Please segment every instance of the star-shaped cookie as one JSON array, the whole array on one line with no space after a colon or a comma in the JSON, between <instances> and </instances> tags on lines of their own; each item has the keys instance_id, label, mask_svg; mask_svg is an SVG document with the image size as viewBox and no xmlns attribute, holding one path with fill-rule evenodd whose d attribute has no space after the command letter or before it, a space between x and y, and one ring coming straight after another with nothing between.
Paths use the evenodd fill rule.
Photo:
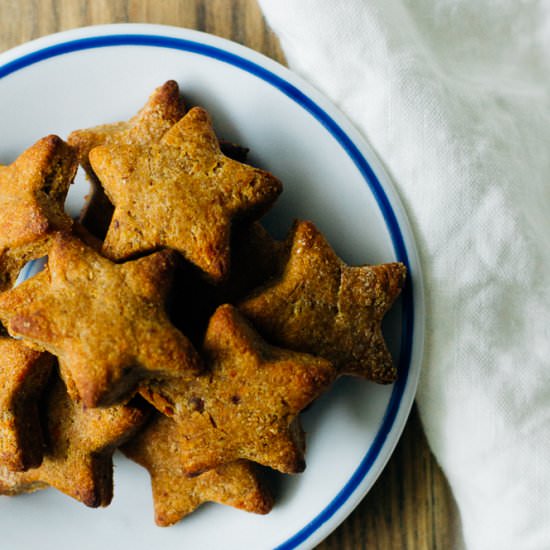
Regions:
<instances>
[{"instance_id":1,"label":"star-shaped cookie","mask_svg":"<svg viewBox=\"0 0 550 550\"><path fill-rule=\"evenodd\" d=\"M11 335L24 339L38 349L44 349L58 357L62 374L72 397L81 400L86 407L109 405L133 390L138 382L146 378L162 378L176 376L189 376L199 369L200 360L187 338L170 324L164 309L164 302L170 281L174 258L171 252L163 251L123 264L116 264L105 258L75 237L58 234L53 242L46 269L17 287L0 295L0 316Z\"/></svg>"},{"instance_id":2,"label":"star-shaped cookie","mask_svg":"<svg viewBox=\"0 0 550 550\"><path fill-rule=\"evenodd\" d=\"M69 229L72 223L70 217L64 213L64 203L70 184L73 180L77 167L77 160L71 148L57 136L51 135L40 140L24 152L10 166L0 166L0 292L13 286L21 269L30 260L46 255L50 236L57 230Z\"/></svg>"},{"instance_id":3,"label":"star-shaped cookie","mask_svg":"<svg viewBox=\"0 0 550 550\"><path fill-rule=\"evenodd\" d=\"M184 115L185 109L179 94L178 84L174 80L169 80L153 92L144 106L134 117L127 121L100 125L95 127L73 131L68 138L68 143L74 147L79 161L89 178L92 187L90 199L81 215L81 222L96 236L104 238L107 228L112 216L113 209L112 205L106 196L89 162L89 152L95 147L102 145L144 145L159 141L164 134Z\"/></svg>"},{"instance_id":4,"label":"star-shaped cookie","mask_svg":"<svg viewBox=\"0 0 550 550\"><path fill-rule=\"evenodd\" d=\"M45 406L47 442L43 463L37 468L22 472L12 472L0 467L0 494L13 495L33 491L51 486L91 507L106 506L111 502L113 491L112 468L112 455L115 449L133 435L145 420L147 415L141 407L130 405L118 405L106 408L86 408L70 399L61 380L55 378L49 391Z\"/></svg>"},{"instance_id":5,"label":"star-shaped cookie","mask_svg":"<svg viewBox=\"0 0 550 550\"><path fill-rule=\"evenodd\" d=\"M204 472L212 468L240 459L248 459L286 473L297 473L305 468L303 436L298 420L299 413L329 387L334 377L334 368L324 359L273 347L264 342L233 306L223 305L218 308L209 323L204 342L203 350L208 372L191 381L144 389L142 393L157 409L173 418L183 436L179 452L183 470L192 475Z\"/></svg>"},{"instance_id":6,"label":"star-shaped cookie","mask_svg":"<svg viewBox=\"0 0 550 550\"><path fill-rule=\"evenodd\" d=\"M47 383L53 362L53 357L49 354L32 350L19 341L5 336L0 336L0 466L13 471L23 471L41 464L43 452L43 440L38 407L38 401Z\"/></svg>"},{"instance_id":7,"label":"star-shaped cookie","mask_svg":"<svg viewBox=\"0 0 550 550\"><path fill-rule=\"evenodd\" d=\"M206 502L215 502L232 506L252 513L265 514L271 510L273 503L271 496L260 479L254 465L248 461L242 460L223 465L194 477L187 477L181 466L179 449L182 442L185 448L185 437L172 419L157 414L140 433L121 448L125 455L148 470L151 480L155 511L155 521L160 526L172 525Z\"/></svg>"},{"instance_id":8,"label":"star-shaped cookie","mask_svg":"<svg viewBox=\"0 0 550 550\"><path fill-rule=\"evenodd\" d=\"M282 275L256 291L239 304L240 311L247 316L264 336L275 344L295 350L314 354L330 359L341 374L358 375L380 383L388 383L395 380L397 373L384 339L381 327L382 319L401 291L406 275L406 267L400 263L390 263L370 266L350 267L340 260L322 235L311 222L302 221L296 223L290 236L291 246L289 260Z\"/></svg>"},{"instance_id":9,"label":"star-shaped cookie","mask_svg":"<svg viewBox=\"0 0 550 550\"><path fill-rule=\"evenodd\" d=\"M109 257L119 260L161 247L177 250L188 260L200 268L214 281L221 281L228 274L230 255L230 231L233 218L257 218L270 207L282 190L281 182L269 173L232 160L222 154L208 114L203 108L195 107L165 134L159 143L146 147L137 145L119 146L102 146L92 149L89 156L93 169L101 181L107 194L115 206L113 218L106 236L103 251Z\"/></svg>"}]
</instances>

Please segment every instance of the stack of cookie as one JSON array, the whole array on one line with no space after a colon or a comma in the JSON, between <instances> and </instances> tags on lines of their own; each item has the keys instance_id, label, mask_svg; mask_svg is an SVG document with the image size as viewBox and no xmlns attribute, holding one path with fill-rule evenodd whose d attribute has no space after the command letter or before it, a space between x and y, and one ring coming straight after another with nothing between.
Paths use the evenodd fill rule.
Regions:
<instances>
[{"instance_id":1,"label":"stack of cookie","mask_svg":"<svg viewBox=\"0 0 550 550\"><path fill-rule=\"evenodd\" d=\"M7 332L0 338L0 494L15 494L52 486L90 506L106 506L113 496L112 455L116 447L150 472L157 524L170 526L208 500L266 514L274 503L261 478L258 465L294 475L305 469L305 439L298 415L340 376L350 374L381 383L390 383L398 376L382 334L380 322L402 289L406 269L400 263L355 267L344 265L312 222L296 221L285 241L274 240L258 221L282 192L282 185L272 174L245 164L247 149L217 139L208 112L198 107L185 111L176 82L169 81L155 91L143 108L132 120L73 132L66 143L53 135L41 140L9 166L0 168L0 319ZM79 163L86 170L93 191L79 223L64 214L64 200ZM15 280L26 261L48 255L46 269L14 288Z\"/></svg>"}]
</instances>

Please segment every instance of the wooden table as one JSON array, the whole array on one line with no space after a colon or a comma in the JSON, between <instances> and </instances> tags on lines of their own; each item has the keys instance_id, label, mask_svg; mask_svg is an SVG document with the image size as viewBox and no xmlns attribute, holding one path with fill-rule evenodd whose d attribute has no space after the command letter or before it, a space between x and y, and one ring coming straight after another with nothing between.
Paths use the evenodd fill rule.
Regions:
<instances>
[{"instance_id":1,"label":"wooden table","mask_svg":"<svg viewBox=\"0 0 550 550\"><path fill-rule=\"evenodd\" d=\"M324 542L318 548L322 550L389 549L449 549L454 536L453 528L456 511L446 481L429 450L415 409L413 409L402 438L387 467L373 488L349 518ZM267 29L255 0L0 0L0 52L43 35L81 26L110 23L135 22L159 23L198 29L236 41L261 52L283 63L284 57L275 36Z\"/></svg>"}]
</instances>

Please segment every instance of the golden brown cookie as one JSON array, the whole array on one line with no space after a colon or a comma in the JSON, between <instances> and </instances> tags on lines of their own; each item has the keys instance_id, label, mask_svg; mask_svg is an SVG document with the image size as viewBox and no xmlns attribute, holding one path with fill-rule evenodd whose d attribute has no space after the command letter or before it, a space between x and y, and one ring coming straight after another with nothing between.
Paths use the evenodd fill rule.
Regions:
<instances>
[{"instance_id":1,"label":"golden brown cookie","mask_svg":"<svg viewBox=\"0 0 550 550\"><path fill-rule=\"evenodd\" d=\"M159 141L164 134L184 115L185 109L182 101L179 96L179 87L175 81L169 80L153 92L144 107L133 117L127 121L101 125L91 128L73 131L68 138L68 143L75 148L79 161L89 178L92 187L90 198L81 215L80 222L99 238L104 238L112 216L113 206L106 196L89 162L89 152L95 147L101 145L128 145L133 144L144 145Z\"/></svg>"},{"instance_id":2,"label":"golden brown cookie","mask_svg":"<svg viewBox=\"0 0 550 550\"><path fill-rule=\"evenodd\" d=\"M64 203L69 186L73 180L77 167L76 157L71 148L57 136L51 135L40 140L22 154L10 166L0 166L0 292L13 286L22 267L30 260L46 255L50 237L57 230L70 228L72 221L64 212Z\"/></svg>"},{"instance_id":3,"label":"golden brown cookie","mask_svg":"<svg viewBox=\"0 0 550 550\"><path fill-rule=\"evenodd\" d=\"M256 291L239 304L239 309L269 341L290 349L319 355L331 360L341 374L358 375L380 383L388 383L395 380L397 373L383 336L381 328L382 319L401 291L406 275L406 268L401 262L370 266L350 267L340 260L322 235L311 222L301 221L296 223L290 236L291 244L289 260L282 275Z\"/></svg>"},{"instance_id":4,"label":"golden brown cookie","mask_svg":"<svg viewBox=\"0 0 550 550\"><path fill-rule=\"evenodd\" d=\"M252 513L265 514L271 510L273 503L271 496L258 476L255 466L250 462L242 460L223 465L195 477L187 477L181 466L180 453L180 445L186 446L185 439L174 420L157 414L141 432L122 447L124 454L148 470L151 480L155 511L155 521L160 526L171 526L205 502L215 502L232 506Z\"/></svg>"},{"instance_id":5,"label":"golden brown cookie","mask_svg":"<svg viewBox=\"0 0 550 550\"><path fill-rule=\"evenodd\" d=\"M248 459L273 468L285 473L296 473L305 469L303 435L296 419L301 411L329 387L334 377L334 368L324 359L273 347L264 342L232 305L222 305L212 316L206 334L203 351L209 371L189 382L153 387L142 391L142 395L160 411L174 419L183 437L179 451L183 470L193 475L239 459Z\"/></svg>"},{"instance_id":6,"label":"golden brown cookie","mask_svg":"<svg viewBox=\"0 0 550 550\"><path fill-rule=\"evenodd\" d=\"M47 441L47 446L42 464L37 468L22 472L12 472L0 467L0 494L13 495L33 491L51 486L91 507L106 506L110 503L113 494L112 465L112 454L117 447L133 435L146 419L146 412L140 407L129 405L118 405L107 408L85 408L70 399L63 383L57 377L49 390L45 405Z\"/></svg>"},{"instance_id":7,"label":"golden brown cookie","mask_svg":"<svg viewBox=\"0 0 550 550\"><path fill-rule=\"evenodd\" d=\"M105 241L103 251L107 256L119 260L161 247L167 247L178 251L188 260L200 268L214 281L222 280L228 273L230 256L230 234L232 219L242 217L257 218L270 207L282 190L281 183L269 173L232 160L222 154L208 114L204 109L196 107L192 109L164 135L160 143L147 146L101 146L93 149L89 156L92 167L102 183L107 194L116 207Z\"/></svg>"},{"instance_id":8,"label":"golden brown cookie","mask_svg":"<svg viewBox=\"0 0 550 550\"><path fill-rule=\"evenodd\" d=\"M49 354L32 350L19 341L5 336L0 336L0 466L13 471L23 471L41 464L43 452L43 440L38 407L38 402L50 375L54 358Z\"/></svg>"},{"instance_id":9,"label":"golden brown cookie","mask_svg":"<svg viewBox=\"0 0 550 550\"><path fill-rule=\"evenodd\" d=\"M11 335L20 337L38 349L46 350L58 357L62 374L72 397L81 399L85 406L109 405L133 390L138 382L151 377L189 376L200 368L200 360L190 342L168 320L164 307L164 301L170 282L174 256L170 251L158 252L143 258L118 265L105 258L76 238L60 234L53 241L46 270L0 296L0 316Z\"/></svg>"}]
</instances>

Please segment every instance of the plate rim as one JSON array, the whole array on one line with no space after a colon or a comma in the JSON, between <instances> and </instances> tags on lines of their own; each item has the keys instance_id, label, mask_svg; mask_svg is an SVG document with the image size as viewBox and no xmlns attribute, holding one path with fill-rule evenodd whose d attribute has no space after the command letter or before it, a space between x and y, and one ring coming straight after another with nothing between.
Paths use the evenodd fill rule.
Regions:
<instances>
[{"instance_id":1,"label":"plate rim","mask_svg":"<svg viewBox=\"0 0 550 550\"><path fill-rule=\"evenodd\" d=\"M143 23L125 23L87 26L51 34L25 43L0 53L0 81L6 76L42 61L76 51L121 46L146 46L176 49L214 58L245 71L269 83L311 114L335 139L355 165L371 191L385 222L397 259L406 264L409 274L402 295L402 333L406 337L402 340L398 363L402 375L394 385L381 423L367 452L349 479L332 499L314 518L276 547L280 550L311 547L320 542L342 523L368 492L383 470L401 436L412 407L420 375L424 346L424 328L425 310L423 278L416 242L408 217L394 185L374 150L343 113L327 98L301 77L267 56L233 41L200 31L174 26Z\"/></svg>"}]
</instances>

